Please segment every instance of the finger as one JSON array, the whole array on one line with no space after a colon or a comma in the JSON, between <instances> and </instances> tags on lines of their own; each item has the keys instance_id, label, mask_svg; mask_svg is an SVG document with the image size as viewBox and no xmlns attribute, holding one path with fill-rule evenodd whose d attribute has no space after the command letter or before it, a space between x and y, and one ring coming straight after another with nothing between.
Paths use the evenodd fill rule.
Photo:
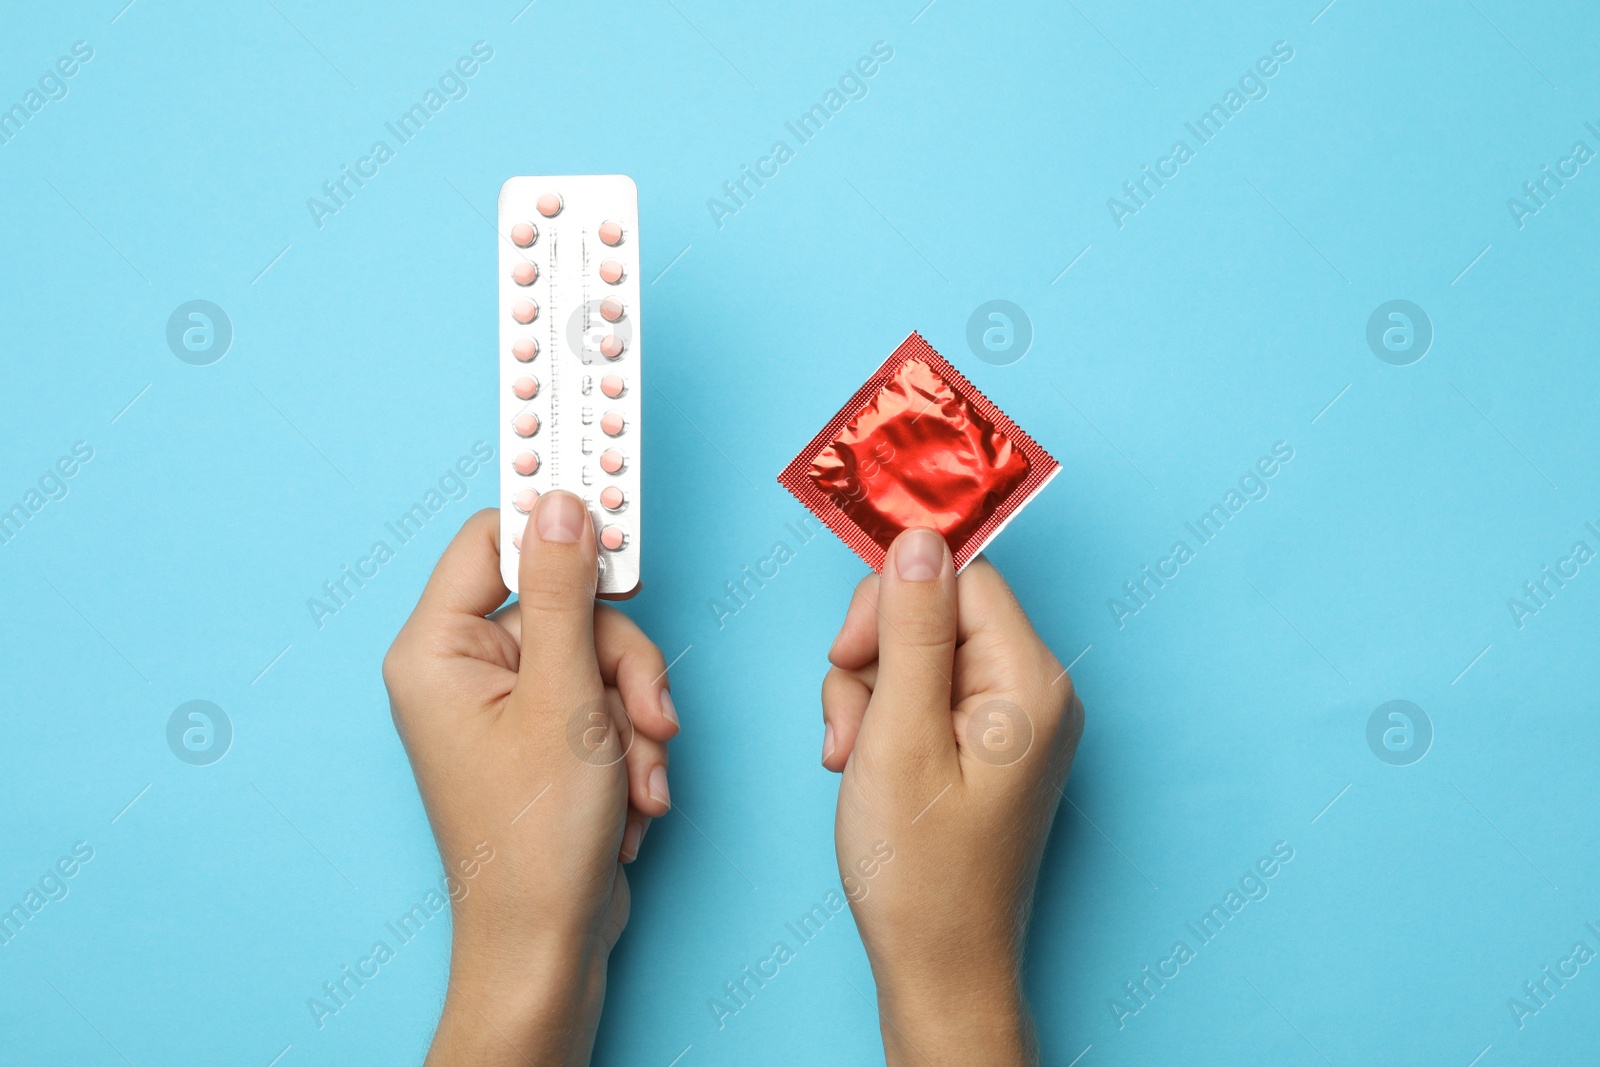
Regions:
<instances>
[{"instance_id":1,"label":"finger","mask_svg":"<svg viewBox=\"0 0 1600 1067\"><path fill-rule=\"evenodd\" d=\"M1000 572L982 555L970 562L958 580L959 618L959 639L963 643L980 634L993 633L1012 638L1030 638L1037 641L1037 636L1029 618Z\"/></svg>"},{"instance_id":2,"label":"finger","mask_svg":"<svg viewBox=\"0 0 1600 1067\"><path fill-rule=\"evenodd\" d=\"M825 676L822 689L822 705L825 724L822 761L824 767L835 772L842 772L854 747L859 730L873 692L871 687L858 672L846 671L834 666Z\"/></svg>"},{"instance_id":3,"label":"finger","mask_svg":"<svg viewBox=\"0 0 1600 1067\"><path fill-rule=\"evenodd\" d=\"M848 670L860 668L878 657L878 624L877 615L879 580L878 574L870 574L859 583L853 592L844 622L829 651L828 658L834 665Z\"/></svg>"},{"instance_id":4,"label":"finger","mask_svg":"<svg viewBox=\"0 0 1600 1067\"><path fill-rule=\"evenodd\" d=\"M980 556L958 578L959 630L964 653L962 686L996 699L983 699L968 709L981 717L978 723L958 716L958 737L970 748L984 748L976 763L964 762L963 766L981 769L981 765L1008 767L1019 758L1053 758L1064 749L1067 753L1063 767L1069 764L1083 724L1083 708L1067 670L1035 631L1027 615L999 572ZM1018 758L1014 746L1031 744L1039 750Z\"/></svg>"},{"instance_id":5,"label":"finger","mask_svg":"<svg viewBox=\"0 0 1600 1067\"><path fill-rule=\"evenodd\" d=\"M500 575L500 559L498 539L498 510L482 509L469 517L444 551L423 590L413 617L455 614L485 617L504 603L509 593Z\"/></svg>"},{"instance_id":6,"label":"finger","mask_svg":"<svg viewBox=\"0 0 1600 1067\"><path fill-rule=\"evenodd\" d=\"M661 652L628 616L612 608L597 605L594 614L594 641L601 678L604 684L618 688L630 720L638 731L658 741L667 741L677 734L680 725L668 688L667 669Z\"/></svg>"},{"instance_id":7,"label":"finger","mask_svg":"<svg viewBox=\"0 0 1600 1067\"><path fill-rule=\"evenodd\" d=\"M599 686L594 644L594 593L597 576L597 553L592 525L582 500L566 491L550 491L537 500L522 537L519 576L519 603L523 668L532 667L534 684L572 702L586 699Z\"/></svg>"},{"instance_id":8,"label":"finger","mask_svg":"<svg viewBox=\"0 0 1600 1067\"><path fill-rule=\"evenodd\" d=\"M1071 682L1058 659L1038 635L1027 615L999 571L981 556L965 569L958 579L959 639L962 645L973 648L975 672L972 676L963 675L963 686L970 682L974 688L1041 693L1054 687L1057 696L1071 696Z\"/></svg>"},{"instance_id":9,"label":"finger","mask_svg":"<svg viewBox=\"0 0 1600 1067\"><path fill-rule=\"evenodd\" d=\"M626 864L634 861L637 857L644 836L652 821L649 817L630 810L626 818L625 828L618 862Z\"/></svg>"},{"instance_id":10,"label":"finger","mask_svg":"<svg viewBox=\"0 0 1600 1067\"><path fill-rule=\"evenodd\" d=\"M630 804L639 813L652 816L665 815L670 808L670 793L667 777L667 745L630 729L622 698L615 689L607 689L607 700L619 732L628 743L623 756L627 779Z\"/></svg>"},{"instance_id":11,"label":"finger","mask_svg":"<svg viewBox=\"0 0 1600 1067\"><path fill-rule=\"evenodd\" d=\"M521 632L520 619L520 604L513 602L502 607L489 616L489 621L500 627L520 649Z\"/></svg>"},{"instance_id":12,"label":"finger","mask_svg":"<svg viewBox=\"0 0 1600 1067\"><path fill-rule=\"evenodd\" d=\"M957 634L957 589L952 559L943 537L930 529L916 528L902 532L891 547L880 581L878 600L879 664L877 681L863 727L863 732L892 731L893 750L915 752L954 763L956 751L951 722L953 660Z\"/></svg>"}]
</instances>

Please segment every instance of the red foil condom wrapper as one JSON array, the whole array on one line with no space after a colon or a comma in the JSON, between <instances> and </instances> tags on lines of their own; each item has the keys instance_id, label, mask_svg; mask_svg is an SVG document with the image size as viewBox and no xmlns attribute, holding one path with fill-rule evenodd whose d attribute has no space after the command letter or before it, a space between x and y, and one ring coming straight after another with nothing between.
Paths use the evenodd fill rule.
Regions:
<instances>
[{"instance_id":1,"label":"red foil condom wrapper","mask_svg":"<svg viewBox=\"0 0 1600 1067\"><path fill-rule=\"evenodd\" d=\"M911 527L930 527L945 536L959 572L1060 469L1057 462L914 331L783 471L777 479L875 570L882 570L887 549L899 533Z\"/></svg>"}]
</instances>

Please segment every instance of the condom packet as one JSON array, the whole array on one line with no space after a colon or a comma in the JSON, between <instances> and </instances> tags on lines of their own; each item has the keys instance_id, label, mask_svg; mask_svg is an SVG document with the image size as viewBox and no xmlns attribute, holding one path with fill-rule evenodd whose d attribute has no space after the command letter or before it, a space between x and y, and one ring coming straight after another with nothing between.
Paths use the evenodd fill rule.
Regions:
<instances>
[{"instance_id":1,"label":"condom packet","mask_svg":"<svg viewBox=\"0 0 1600 1067\"><path fill-rule=\"evenodd\" d=\"M907 527L929 527L945 536L958 571L971 561L1060 470L1057 462L914 331L778 476L778 481L878 572L882 569L888 546Z\"/></svg>"}]
</instances>

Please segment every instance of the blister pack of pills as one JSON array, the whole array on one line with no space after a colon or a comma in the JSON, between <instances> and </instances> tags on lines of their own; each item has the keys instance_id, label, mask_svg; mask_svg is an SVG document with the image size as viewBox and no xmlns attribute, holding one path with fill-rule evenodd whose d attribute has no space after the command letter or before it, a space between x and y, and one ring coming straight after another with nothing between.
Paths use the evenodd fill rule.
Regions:
<instances>
[{"instance_id":1,"label":"blister pack of pills","mask_svg":"<svg viewBox=\"0 0 1600 1067\"><path fill-rule=\"evenodd\" d=\"M509 588L516 590L520 543L527 516L541 493L560 488L580 496L589 508L599 543L598 594L616 599L633 594L640 582L640 527L642 354L639 297L640 251L636 184L626 175L511 177L500 190L498 278L502 574Z\"/></svg>"}]
</instances>

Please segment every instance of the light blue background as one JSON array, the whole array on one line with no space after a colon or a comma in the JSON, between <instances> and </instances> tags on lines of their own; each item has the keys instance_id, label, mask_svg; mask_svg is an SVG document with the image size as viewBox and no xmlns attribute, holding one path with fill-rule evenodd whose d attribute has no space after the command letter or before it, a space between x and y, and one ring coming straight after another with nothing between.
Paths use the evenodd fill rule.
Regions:
<instances>
[{"instance_id":1,"label":"light blue background","mask_svg":"<svg viewBox=\"0 0 1600 1067\"><path fill-rule=\"evenodd\" d=\"M628 172L640 187L652 388L646 397L645 593L627 607L670 657L684 732L672 751L675 812L655 825L633 874L634 916L615 957L596 1061L606 1065L878 1062L870 972L847 914L838 918L719 1032L706 1003L838 883L831 843L835 779L819 767L822 657L863 566L830 535L815 539L720 630L709 602L804 512L773 480L778 470L911 328L926 336L1063 462L1063 474L990 551L1083 693L1089 725L1045 861L1028 975L1048 1063L1505 1064L1579 1062L1600 1039L1600 964L1590 964L1519 1031L1506 1002L1600 923L1595 701L1600 571L1588 566L1519 630L1505 602L1600 523L1594 317L1600 177L1588 166L1520 230L1505 203L1600 120L1595 13L1576 2L1122 4L816 3L769 10L725 0L447 5L102 1L13 7L0 40L0 102L8 106L79 39L95 56L0 154L4 335L0 506L10 507L78 440L95 456L0 554L3 601L0 904L9 908L77 840L96 855L0 954L0 1063L297 1065L418 1062L441 1000L449 930L435 921L320 1031L305 1004L438 880L438 862L378 676L378 663L448 536L496 491L487 472L320 629L305 605L478 440L496 439L491 216L510 174ZM305 203L480 39L495 57L338 215L315 227ZM1119 1030L1110 1003L1279 840L1296 850L1270 889ZM705 204L880 40L895 50L868 87L720 230ZM1295 459L1120 630L1107 603L1280 440ZM1281 39L1295 58L1120 230L1106 204ZM1007 368L980 363L964 343L968 314L994 297L1024 306L1036 332L1030 353ZM225 307L236 331L231 352L207 368L174 359L163 334L173 308L198 297ZM193 698L219 703L236 731L225 759L198 769L174 759L163 732L172 709ZM1367 349L1368 315L1396 297L1426 308L1437 335L1424 360L1395 368ZM1367 748L1367 717L1391 698L1417 702L1437 734L1420 763L1391 767Z\"/></svg>"}]
</instances>

